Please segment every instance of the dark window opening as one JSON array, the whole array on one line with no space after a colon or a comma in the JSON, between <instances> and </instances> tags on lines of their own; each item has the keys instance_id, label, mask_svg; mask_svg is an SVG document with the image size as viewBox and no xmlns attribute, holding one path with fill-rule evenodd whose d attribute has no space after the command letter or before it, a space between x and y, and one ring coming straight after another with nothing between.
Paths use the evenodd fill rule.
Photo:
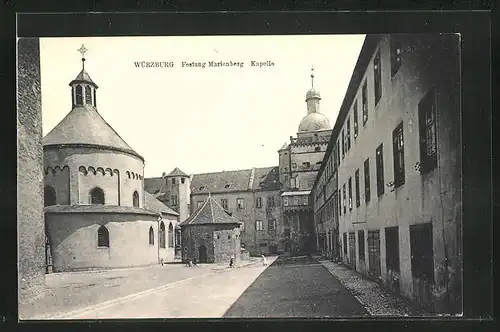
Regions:
<instances>
[{"instance_id":1,"label":"dark window opening","mask_svg":"<svg viewBox=\"0 0 500 332\"><path fill-rule=\"evenodd\" d=\"M50 186L45 186L44 191L44 206L49 206L56 205L56 193L54 188Z\"/></svg>"},{"instance_id":2,"label":"dark window opening","mask_svg":"<svg viewBox=\"0 0 500 332\"><path fill-rule=\"evenodd\" d=\"M358 135L358 108L357 101L355 101L353 109L354 125L354 139L356 139Z\"/></svg>"},{"instance_id":3,"label":"dark window opening","mask_svg":"<svg viewBox=\"0 0 500 332\"><path fill-rule=\"evenodd\" d=\"M85 89L85 103L91 105L92 105L92 90L90 86L86 86Z\"/></svg>"},{"instance_id":4,"label":"dark window opening","mask_svg":"<svg viewBox=\"0 0 500 332\"><path fill-rule=\"evenodd\" d=\"M412 276L421 280L425 280L433 283L434 277L433 248L432 223L425 223L427 224L413 225L410 226L410 234L411 256Z\"/></svg>"},{"instance_id":5,"label":"dark window opening","mask_svg":"<svg viewBox=\"0 0 500 332\"><path fill-rule=\"evenodd\" d=\"M346 214L347 212L347 204L346 189L346 185L344 182L343 187L343 213Z\"/></svg>"},{"instance_id":6,"label":"dark window opening","mask_svg":"<svg viewBox=\"0 0 500 332\"><path fill-rule=\"evenodd\" d=\"M347 134L346 138L347 142L347 151L349 151L351 147L350 130L350 116L347 120Z\"/></svg>"},{"instance_id":7,"label":"dark window opening","mask_svg":"<svg viewBox=\"0 0 500 332\"><path fill-rule=\"evenodd\" d=\"M363 85L362 92L362 111L363 121L363 125L365 125L368 119L368 115L367 92L367 85L366 80Z\"/></svg>"},{"instance_id":8,"label":"dark window opening","mask_svg":"<svg viewBox=\"0 0 500 332\"><path fill-rule=\"evenodd\" d=\"M169 248L173 248L174 246L174 232L172 223L170 223L169 226L168 230L168 234Z\"/></svg>"},{"instance_id":9,"label":"dark window opening","mask_svg":"<svg viewBox=\"0 0 500 332\"><path fill-rule=\"evenodd\" d=\"M149 230L149 245L154 245L154 231L152 227L150 227Z\"/></svg>"},{"instance_id":10,"label":"dark window opening","mask_svg":"<svg viewBox=\"0 0 500 332\"><path fill-rule=\"evenodd\" d=\"M344 256L347 256L347 233L344 232L343 235L343 246Z\"/></svg>"},{"instance_id":11,"label":"dark window opening","mask_svg":"<svg viewBox=\"0 0 500 332\"><path fill-rule=\"evenodd\" d=\"M83 105L83 89L81 85L77 85L75 89L76 95L76 105Z\"/></svg>"},{"instance_id":12,"label":"dark window opening","mask_svg":"<svg viewBox=\"0 0 500 332\"><path fill-rule=\"evenodd\" d=\"M356 207L359 207L360 205L360 184L359 173L359 169L357 169L355 173L355 191Z\"/></svg>"},{"instance_id":13,"label":"dark window opening","mask_svg":"<svg viewBox=\"0 0 500 332\"><path fill-rule=\"evenodd\" d=\"M365 245L364 230L359 230L358 233L358 252L360 261L364 261L365 259Z\"/></svg>"},{"instance_id":14,"label":"dark window opening","mask_svg":"<svg viewBox=\"0 0 500 332\"><path fill-rule=\"evenodd\" d=\"M385 229L386 251L386 261L387 271L400 272L399 251L399 242L398 227L389 227Z\"/></svg>"},{"instance_id":15,"label":"dark window opening","mask_svg":"<svg viewBox=\"0 0 500 332\"><path fill-rule=\"evenodd\" d=\"M172 195L171 198L171 202L172 206L177 206L178 204L178 196L176 195Z\"/></svg>"},{"instance_id":16,"label":"dark window opening","mask_svg":"<svg viewBox=\"0 0 500 332\"><path fill-rule=\"evenodd\" d=\"M181 178L181 183L184 184L185 182L185 178Z\"/></svg>"},{"instance_id":17,"label":"dark window opening","mask_svg":"<svg viewBox=\"0 0 500 332\"><path fill-rule=\"evenodd\" d=\"M369 159L366 159L364 163L364 168L365 188L365 202L367 203L369 202L371 197L370 186L370 174Z\"/></svg>"},{"instance_id":18,"label":"dark window opening","mask_svg":"<svg viewBox=\"0 0 500 332\"><path fill-rule=\"evenodd\" d=\"M256 200L256 208L262 208L262 198L260 197L259 196Z\"/></svg>"},{"instance_id":19,"label":"dark window opening","mask_svg":"<svg viewBox=\"0 0 500 332\"><path fill-rule=\"evenodd\" d=\"M368 236L367 240L368 244L369 262L369 273L373 276L380 277L381 273L380 260L380 235L378 230L376 231L368 231Z\"/></svg>"},{"instance_id":20,"label":"dark window opening","mask_svg":"<svg viewBox=\"0 0 500 332\"><path fill-rule=\"evenodd\" d=\"M172 180L172 184L175 185L176 184L176 180L174 177Z\"/></svg>"},{"instance_id":21,"label":"dark window opening","mask_svg":"<svg viewBox=\"0 0 500 332\"><path fill-rule=\"evenodd\" d=\"M104 205L105 203L105 198L104 193L102 189L97 187L93 189L92 189L90 193L90 200L91 204L99 204Z\"/></svg>"},{"instance_id":22,"label":"dark window opening","mask_svg":"<svg viewBox=\"0 0 500 332\"><path fill-rule=\"evenodd\" d=\"M355 232L350 232L349 235L349 256L348 260L355 271L356 268L356 247Z\"/></svg>"},{"instance_id":23,"label":"dark window opening","mask_svg":"<svg viewBox=\"0 0 500 332\"><path fill-rule=\"evenodd\" d=\"M222 207L226 210L228 209L228 200L226 199L221 199L221 203Z\"/></svg>"},{"instance_id":24,"label":"dark window opening","mask_svg":"<svg viewBox=\"0 0 500 332\"><path fill-rule=\"evenodd\" d=\"M342 141L342 158L343 160L345 155L346 149L346 145L344 129L342 129L342 135L341 133Z\"/></svg>"},{"instance_id":25,"label":"dark window opening","mask_svg":"<svg viewBox=\"0 0 500 332\"><path fill-rule=\"evenodd\" d=\"M401 66L402 62L402 56L403 50L402 46L401 41L396 38L395 36L391 36L390 42L391 60L391 77L395 77L394 76L398 71Z\"/></svg>"},{"instance_id":26,"label":"dark window opening","mask_svg":"<svg viewBox=\"0 0 500 332\"><path fill-rule=\"evenodd\" d=\"M139 195L137 191L134 191L133 196L133 206L135 207L139 207Z\"/></svg>"},{"instance_id":27,"label":"dark window opening","mask_svg":"<svg viewBox=\"0 0 500 332\"><path fill-rule=\"evenodd\" d=\"M237 198L237 208L239 209L243 209L244 207L244 199L242 198Z\"/></svg>"},{"instance_id":28,"label":"dark window opening","mask_svg":"<svg viewBox=\"0 0 500 332\"><path fill-rule=\"evenodd\" d=\"M426 173L433 169L437 166L437 154L436 113L435 94L434 89L431 89L419 104L418 108L419 116L420 159L420 169L421 173Z\"/></svg>"},{"instance_id":29,"label":"dark window opening","mask_svg":"<svg viewBox=\"0 0 500 332\"><path fill-rule=\"evenodd\" d=\"M381 78L381 67L380 50L379 50L376 55L374 59L374 89L375 105L377 105L381 98L382 93Z\"/></svg>"},{"instance_id":30,"label":"dark window opening","mask_svg":"<svg viewBox=\"0 0 500 332\"><path fill-rule=\"evenodd\" d=\"M348 185L349 201L349 210L352 210L353 206L352 201L352 178L350 177L348 181Z\"/></svg>"},{"instance_id":31,"label":"dark window opening","mask_svg":"<svg viewBox=\"0 0 500 332\"><path fill-rule=\"evenodd\" d=\"M395 188L405 183L405 176L404 153L404 146L403 125L402 121L398 126L393 132L393 146L394 168L394 182Z\"/></svg>"},{"instance_id":32,"label":"dark window opening","mask_svg":"<svg viewBox=\"0 0 500 332\"><path fill-rule=\"evenodd\" d=\"M159 239L159 247L161 248L165 248L166 246L166 237L165 226L162 220L160 224Z\"/></svg>"},{"instance_id":33,"label":"dark window opening","mask_svg":"<svg viewBox=\"0 0 500 332\"><path fill-rule=\"evenodd\" d=\"M377 195L379 196L383 195L385 190L384 187L384 175L383 154L383 144L381 144L377 147L376 152L376 173L377 179Z\"/></svg>"},{"instance_id":34,"label":"dark window opening","mask_svg":"<svg viewBox=\"0 0 500 332\"><path fill-rule=\"evenodd\" d=\"M108 229L104 226L100 226L97 233L98 239L98 247L109 247L109 233Z\"/></svg>"}]
</instances>

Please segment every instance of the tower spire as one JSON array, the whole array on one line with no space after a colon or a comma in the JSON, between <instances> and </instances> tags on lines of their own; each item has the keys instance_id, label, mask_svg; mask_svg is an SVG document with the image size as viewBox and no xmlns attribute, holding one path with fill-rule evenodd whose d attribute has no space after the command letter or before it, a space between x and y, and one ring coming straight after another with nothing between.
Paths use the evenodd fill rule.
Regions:
<instances>
[{"instance_id":1,"label":"tower spire","mask_svg":"<svg viewBox=\"0 0 500 332\"><path fill-rule=\"evenodd\" d=\"M313 65L311 69L311 75L310 73L311 79L311 87L314 88L314 71L315 69Z\"/></svg>"},{"instance_id":2,"label":"tower spire","mask_svg":"<svg viewBox=\"0 0 500 332\"><path fill-rule=\"evenodd\" d=\"M85 47L83 43L80 48L78 50L82 55L82 70L84 70L85 56L84 57L85 53L89 50L86 48Z\"/></svg>"}]
</instances>

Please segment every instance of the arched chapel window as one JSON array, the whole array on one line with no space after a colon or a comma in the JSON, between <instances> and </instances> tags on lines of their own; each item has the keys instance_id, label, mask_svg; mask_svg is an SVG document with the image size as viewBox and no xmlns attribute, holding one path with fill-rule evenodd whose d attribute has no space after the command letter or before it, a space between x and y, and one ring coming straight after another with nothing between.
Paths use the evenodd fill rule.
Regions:
<instances>
[{"instance_id":1,"label":"arched chapel window","mask_svg":"<svg viewBox=\"0 0 500 332\"><path fill-rule=\"evenodd\" d=\"M169 247L172 248L174 247L174 235L172 223L170 223L169 226L168 233Z\"/></svg>"},{"instance_id":2,"label":"arched chapel window","mask_svg":"<svg viewBox=\"0 0 500 332\"><path fill-rule=\"evenodd\" d=\"M166 237L165 230L165 226L163 222L163 220L160 225L159 238L160 243L160 248L165 248Z\"/></svg>"},{"instance_id":3,"label":"arched chapel window","mask_svg":"<svg viewBox=\"0 0 500 332\"><path fill-rule=\"evenodd\" d=\"M83 89L81 85L77 85L75 89L76 95L76 105L82 105L83 103Z\"/></svg>"},{"instance_id":4,"label":"arched chapel window","mask_svg":"<svg viewBox=\"0 0 500 332\"><path fill-rule=\"evenodd\" d=\"M134 191L133 196L133 206L135 207L139 207L139 195L137 191Z\"/></svg>"},{"instance_id":5,"label":"arched chapel window","mask_svg":"<svg viewBox=\"0 0 500 332\"><path fill-rule=\"evenodd\" d=\"M44 206L49 206L56 205L56 193L53 187L49 186L45 186L44 191Z\"/></svg>"},{"instance_id":6,"label":"arched chapel window","mask_svg":"<svg viewBox=\"0 0 500 332\"><path fill-rule=\"evenodd\" d=\"M91 105L92 105L92 93L91 88L90 86L86 86L85 89L85 103Z\"/></svg>"},{"instance_id":7,"label":"arched chapel window","mask_svg":"<svg viewBox=\"0 0 500 332\"><path fill-rule=\"evenodd\" d=\"M105 198L103 190L101 188L95 187L97 188L93 188L90 193L90 203L93 204L99 204L104 205L105 203Z\"/></svg>"},{"instance_id":8,"label":"arched chapel window","mask_svg":"<svg viewBox=\"0 0 500 332\"><path fill-rule=\"evenodd\" d=\"M152 227L150 225L149 232L149 243L150 245L154 245L154 231Z\"/></svg>"},{"instance_id":9,"label":"arched chapel window","mask_svg":"<svg viewBox=\"0 0 500 332\"><path fill-rule=\"evenodd\" d=\"M97 233L98 237L98 247L109 247L109 233L108 229L104 226L100 226Z\"/></svg>"}]
</instances>

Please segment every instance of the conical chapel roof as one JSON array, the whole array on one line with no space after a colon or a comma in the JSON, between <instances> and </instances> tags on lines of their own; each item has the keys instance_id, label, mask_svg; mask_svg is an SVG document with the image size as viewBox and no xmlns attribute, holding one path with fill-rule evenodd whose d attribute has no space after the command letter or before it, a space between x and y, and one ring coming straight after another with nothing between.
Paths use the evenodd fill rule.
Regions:
<instances>
[{"instance_id":1,"label":"conical chapel roof","mask_svg":"<svg viewBox=\"0 0 500 332\"><path fill-rule=\"evenodd\" d=\"M58 145L89 145L120 150L135 155L143 160L143 157L133 150L102 117L93 106L87 105L83 105L74 107L43 139L43 146Z\"/></svg>"},{"instance_id":2,"label":"conical chapel roof","mask_svg":"<svg viewBox=\"0 0 500 332\"><path fill-rule=\"evenodd\" d=\"M187 219L179 224L182 226L191 225L216 224L241 224L238 220L232 216L210 196L209 196L200 208Z\"/></svg>"}]
</instances>

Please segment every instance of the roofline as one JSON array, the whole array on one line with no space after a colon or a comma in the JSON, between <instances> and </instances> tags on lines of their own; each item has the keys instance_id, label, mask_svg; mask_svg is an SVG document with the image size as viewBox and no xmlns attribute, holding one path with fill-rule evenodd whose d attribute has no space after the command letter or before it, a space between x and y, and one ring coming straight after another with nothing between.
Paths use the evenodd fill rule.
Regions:
<instances>
[{"instance_id":1,"label":"roofline","mask_svg":"<svg viewBox=\"0 0 500 332\"><path fill-rule=\"evenodd\" d=\"M43 149L46 150L58 149L63 148L71 147L72 148L82 148L86 147L86 148L90 147L91 148L104 149L121 152L127 154L132 155L138 158L143 162L145 162L144 158L136 152L132 150L122 149L122 148L105 145L92 144L80 143L64 143L62 144L49 144L43 145Z\"/></svg>"},{"instance_id":2,"label":"roofline","mask_svg":"<svg viewBox=\"0 0 500 332\"><path fill-rule=\"evenodd\" d=\"M182 227L191 226L208 225L236 225L238 226L242 224L241 222L233 222L215 223L205 222L203 223L196 223L192 224L188 223L184 224L180 223L179 225L182 229Z\"/></svg>"},{"instance_id":3,"label":"roofline","mask_svg":"<svg viewBox=\"0 0 500 332\"><path fill-rule=\"evenodd\" d=\"M85 80L73 80L68 84L71 86L75 84L82 83L84 83L92 85L97 89L99 88L94 82Z\"/></svg>"},{"instance_id":4,"label":"roofline","mask_svg":"<svg viewBox=\"0 0 500 332\"><path fill-rule=\"evenodd\" d=\"M55 206L44 207L44 214L120 214L141 215L158 216L158 213L142 208L137 208L143 210L138 212L136 211L80 211L75 210L53 211L49 211L52 210L46 211L47 208L51 208ZM124 208L128 208L124 206L119 206L117 207ZM72 206L70 205L61 205L64 206ZM56 208L59 205L55 205ZM77 206L81 206L83 205L79 205Z\"/></svg>"},{"instance_id":5,"label":"roofline","mask_svg":"<svg viewBox=\"0 0 500 332\"><path fill-rule=\"evenodd\" d=\"M326 166L325 160L330 156L335 145L334 139L340 134L345 119L349 111L365 73L368 66L369 66L372 56L382 37L382 34L367 34L366 36L359 55L345 95L332 131L328 145L324 155L323 161L317 175L311 190L312 192L317 184Z\"/></svg>"}]
</instances>

